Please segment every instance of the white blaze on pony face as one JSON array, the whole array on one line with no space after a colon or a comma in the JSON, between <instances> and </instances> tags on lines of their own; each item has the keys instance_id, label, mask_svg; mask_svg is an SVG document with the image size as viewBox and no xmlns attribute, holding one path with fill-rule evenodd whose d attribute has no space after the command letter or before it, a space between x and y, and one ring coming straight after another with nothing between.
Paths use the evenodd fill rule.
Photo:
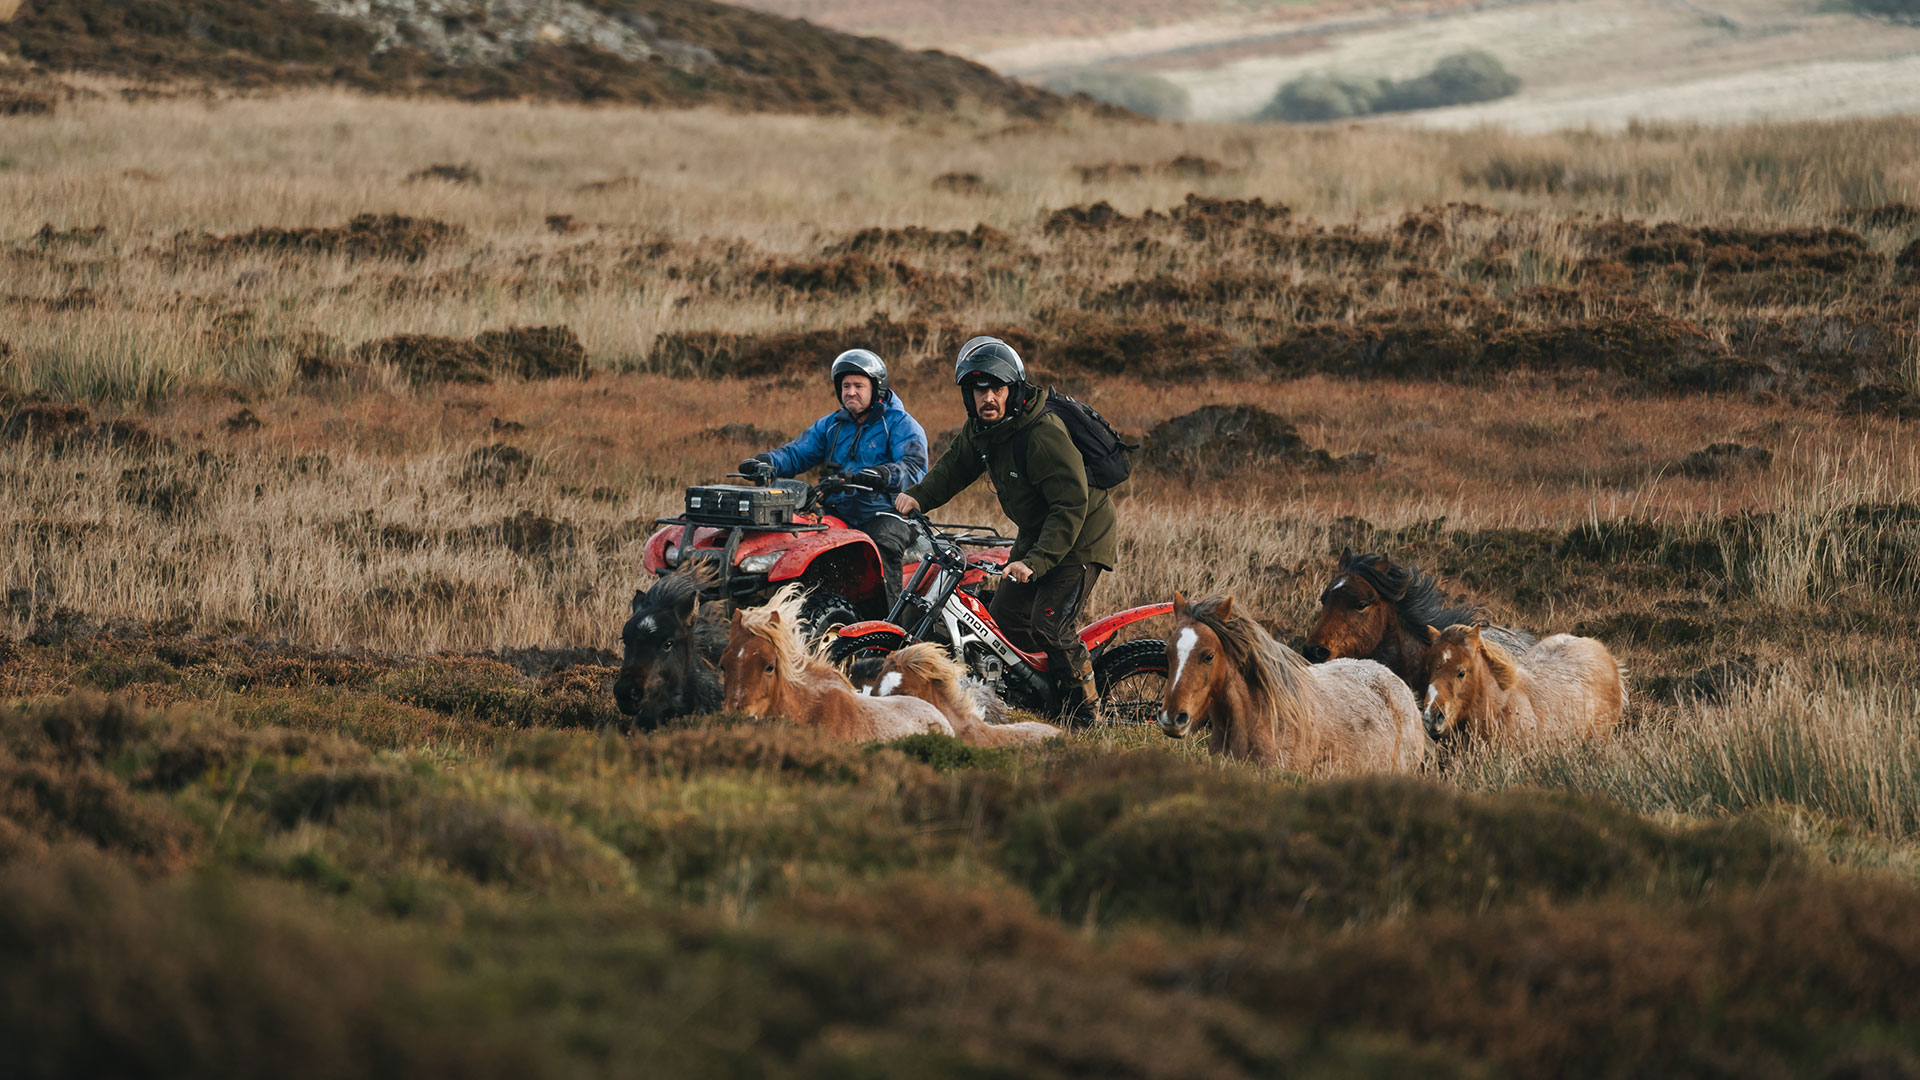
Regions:
<instances>
[{"instance_id":1,"label":"white blaze on pony face","mask_svg":"<svg viewBox=\"0 0 1920 1080\"><path fill-rule=\"evenodd\" d=\"M874 692L874 696L879 697L888 696L898 689L904 679L902 673L896 671L885 673Z\"/></svg>"},{"instance_id":2,"label":"white blaze on pony face","mask_svg":"<svg viewBox=\"0 0 1920 1080\"><path fill-rule=\"evenodd\" d=\"M1201 647L1201 635L1195 627L1185 626L1178 630L1172 643L1174 657L1173 674L1167 683L1158 720L1162 733L1170 737L1182 738L1191 732L1198 720L1193 703L1196 692L1204 696L1211 677L1197 679L1198 691L1183 684L1183 677L1188 666L1196 663L1195 654ZM1211 663L1211 652L1199 659L1199 666Z\"/></svg>"},{"instance_id":3,"label":"white blaze on pony face","mask_svg":"<svg viewBox=\"0 0 1920 1080\"><path fill-rule=\"evenodd\" d=\"M1198 641L1197 631L1191 627L1182 629L1177 636L1175 645L1176 663L1173 677L1168 686L1177 687L1185 667Z\"/></svg>"}]
</instances>

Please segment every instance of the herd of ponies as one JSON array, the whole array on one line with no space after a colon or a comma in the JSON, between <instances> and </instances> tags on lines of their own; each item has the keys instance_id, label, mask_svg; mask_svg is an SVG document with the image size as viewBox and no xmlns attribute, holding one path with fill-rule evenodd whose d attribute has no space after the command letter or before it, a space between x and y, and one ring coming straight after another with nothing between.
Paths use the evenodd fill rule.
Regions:
<instances>
[{"instance_id":1,"label":"herd of ponies","mask_svg":"<svg viewBox=\"0 0 1920 1080\"><path fill-rule=\"evenodd\" d=\"M1565 633L1538 639L1520 630L1489 625L1477 608L1448 604L1431 576L1381 555L1344 552L1300 653L1277 640L1231 596L1174 597L1173 625L1167 639L1169 672L1157 724L1169 738L1205 733L1211 753L1312 775L1414 771L1445 749L1471 745L1527 748L1606 737L1620 723L1627 697L1623 670L1602 642ZM1045 722L1012 720L1004 703L937 644L919 643L845 671L827 659L824 641L809 641L801 616L804 596L794 585L781 589L765 606L702 619L695 580L674 575L637 594L623 635L627 655L614 689L622 711L649 721L715 709L796 723L848 741L883 740L933 732L976 746L1004 746L1056 738L1062 730Z\"/></svg>"}]
</instances>

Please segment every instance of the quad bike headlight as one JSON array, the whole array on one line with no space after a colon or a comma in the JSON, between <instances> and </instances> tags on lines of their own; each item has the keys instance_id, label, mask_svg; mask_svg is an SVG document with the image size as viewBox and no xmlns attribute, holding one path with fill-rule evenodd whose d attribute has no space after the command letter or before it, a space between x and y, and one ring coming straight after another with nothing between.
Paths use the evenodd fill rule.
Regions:
<instances>
[{"instance_id":1,"label":"quad bike headlight","mask_svg":"<svg viewBox=\"0 0 1920 1080\"><path fill-rule=\"evenodd\" d=\"M748 573L764 573L770 571L785 552L769 552L749 556L741 560L739 564L741 570Z\"/></svg>"},{"instance_id":2,"label":"quad bike headlight","mask_svg":"<svg viewBox=\"0 0 1920 1080\"><path fill-rule=\"evenodd\" d=\"M680 547L676 544L669 544L664 550L664 558L666 563L670 566L678 564L680 556Z\"/></svg>"}]
</instances>

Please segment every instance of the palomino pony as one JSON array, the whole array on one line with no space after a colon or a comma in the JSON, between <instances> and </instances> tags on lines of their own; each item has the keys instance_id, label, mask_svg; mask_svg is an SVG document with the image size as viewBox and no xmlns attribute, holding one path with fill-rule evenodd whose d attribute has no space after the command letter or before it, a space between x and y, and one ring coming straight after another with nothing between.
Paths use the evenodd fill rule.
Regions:
<instances>
[{"instance_id":1,"label":"palomino pony","mask_svg":"<svg viewBox=\"0 0 1920 1080\"><path fill-rule=\"evenodd\" d=\"M722 665L725 684L724 707L728 711L789 720L847 741L882 740L927 733L954 735L953 727L936 706L913 697L875 697L858 694L838 668L811 653L802 633L800 615L804 593L793 584L779 590L765 607L734 612Z\"/></svg>"},{"instance_id":2,"label":"palomino pony","mask_svg":"<svg viewBox=\"0 0 1920 1080\"><path fill-rule=\"evenodd\" d=\"M1444 631L1428 627L1434 661L1423 713L1428 731L1436 739L1460 739L1521 747L1607 736L1618 724L1628 699L1622 669L1605 645L1594 639L1561 634L1541 640L1520 659L1484 635L1480 626L1452 625Z\"/></svg>"},{"instance_id":3,"label":"palomino pony","mask_svg":"<svg viewBox=\"0 0 1920 1080\"><path fill-rule=\"evenodd\" d=\"M1356 554L1345 549L1333 580L1320 597L1321 611L1307 633L1302 655L1315 664L1339 657L1368 658L1390 667L1417 696L1427 689L1430 663L1427 627L1479 622L1482 613L1470 605L1449 605L1432 576L1410 566L1398 566L1381 553ZM1534 637L1520 631L1491 626L1487 633L1511 653L1523 654L1533 645Z\"/></svg>"},{"instance_id":4,"label":"palomino pony","mask_svg":"<svg viewBox=\"0 0 1920 1080\"><path fill-rule=\"evenodd\" d=\"M1176 593L1169 651L1174 672L1167 686L1159 722L1164 734L1179 739L1204 726L1210 730L1210 752L1311 774L1411 771L1424 763L1430 746L1411 691L1391 670L1371 660L1340 659L1314 665L1274 639L1252 618L1235 616L1232 597L1211 596L1190 602Z\"/></svg>"},{"instance_id":5,"label":"palomino pony","mask_svg":"<svg viewBox=\"0 0 1920 1080\"><path fill-rule=\"evenodd\" d=\"M613 690L619 710L647 729L675 717L712 712L721 707L722 691L716 665L726 642L726 623L717 618L702 618L698 596L704 575L683 571L660 579L651 588L634 593L630 616L622 630L624 656Z\"/></svg>"},{"instance_id":6,"label":"palomino pony","mask_svg":"<svg viewBox=\"0 0 1920 1080\"><path fill-rule=\"evenodd\" d=\"M933 703L948 720L959 740L973 746L1004 746L1043 741L1061 735L1060 728L1038 721L1007 722L1007 707L990 688L969 676L966 669L935 643L921 641L889 654L875 673L870 689L874 697L907 696Z\"/></svg>"}]
</instances>

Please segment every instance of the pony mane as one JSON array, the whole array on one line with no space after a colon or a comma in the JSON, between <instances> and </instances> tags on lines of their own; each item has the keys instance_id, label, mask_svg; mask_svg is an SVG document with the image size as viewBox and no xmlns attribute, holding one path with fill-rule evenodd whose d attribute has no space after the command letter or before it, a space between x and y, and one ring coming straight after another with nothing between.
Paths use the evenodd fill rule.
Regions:
<instances>
[{"instance_id":1,"label":"pony mane","mask_svg":"<svg viewBox=\"0 0 1920 1080\"><path fill-rule=\"evenodd\" d=\"M658 579L640 598L646 607L653 609L675 608L697 599L704 588L718 582L718 572L709 563L694 562Z\"/></svg>"},{"instance_id":2,"label":"pony mane","mask_svg":"<svg viewBox=\"0 0 1920 1080\"><path fill-rule=\"evenodd\" d=\"M892 653L887 658L882 670L894 670L921 678L932 685L953 711L963 715L973 715L981 719L979 706L966 686L968 674L966 669L937 644L922 641Z\"/></svg>"},{"instance_id":3,"label":"pony mane","mask_svg":"<svg viewBox=\"0 0 1920 1080\"><path fill-rule=\"evenodd\" d=\"M813 660L812 651L800 630L800 614L804 601L804 593L798 584L788 584L776 592L765 606L740 611L744 629L770 643L774 648L782 676L790 681L799 680L806 675Z\"/></svg>"},{"instance_id":4,"label":"pony mane","mask_svg":"<svg viewBox=\"0 0 1920 1080\"><path fill-rule=\"evenodd\" d=\"M1480 609L1472 604L1451 604L1442 593L1434 577L1413 566L1399 566L1382 553L1365 553L1344 555L1339 566L1339 573L1350 573L1363 579L1384 598L1394 603L1399 619L1406 630L1420 634L1429 626L1445 627L1459 623L1472 623L1482 616Z\"/></svg>"},{"instance_id":5,"label":"pony mane","mask_svg":"<svg viewBox=\"0 0 1920 1080\"><path fill-rule=\"evenodd\" d=\"M1187 602L1186 614L1212 631L1220 641L1226 656L1242 674L1257 700L1263 704L1266 719L1276 735L1282 725L1298 729L1310 723L1310 714L1301 701L1302 676L1309 666L1304 658L1273 639L1255 619L1237 615L1222 620L1218 610L1229 598L1216 594Z\"/></svg>"},{"instance_id":6,"label":"pony mane","mask_svg":"<svg viewBox=\"0 0 1920 1080\"><path fill-rule=\"evenodd\" d=\"M1518 664L1512 654L1499 644L1487 638L1483 633L1480 638L1480 643L1484 657L1495 680L1502 689L1508 689L1515 685L1519 676Z\"/></svg>"}]
</instances>

